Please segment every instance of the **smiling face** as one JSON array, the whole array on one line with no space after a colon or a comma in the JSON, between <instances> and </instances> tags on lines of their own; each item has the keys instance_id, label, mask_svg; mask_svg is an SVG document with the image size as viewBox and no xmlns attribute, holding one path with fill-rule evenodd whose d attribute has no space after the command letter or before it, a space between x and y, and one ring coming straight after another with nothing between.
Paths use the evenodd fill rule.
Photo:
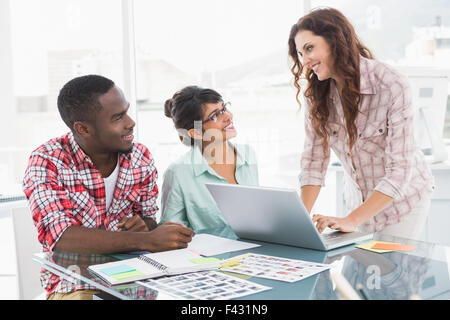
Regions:
<instances>
[{"instance_id":1,"label":"smiling face","mask_svg":"<svg viewBox=\"0 0 450 320\"><path fill-rule=\"evenodd\" d=\"M126 153L131 151L134 139L133 130L135 123L127 113L130 105L126 100L121 90L115 86L106 93L98 98L98 100L102 107L101 108L96 115L94 133L91 142L97 146L98 150L102 150L108 152L121 152Z\"/></svg>"},{"instance_id":2,"label":"smiling face","mask_svg":"<svg viewBox=\"0 0 450 320\"><path fill-rule=\"evenodd\" d=\"M215 139L220 139L223 141L230 139L236 136L237 132L234 126L233 121L233 114L227 109L223 110L225 104L221 101L215 103L205 103L203 107L204 108L203 117L204 124L203 125L203 129L208 136L208 130L210 130L210 135L214 135ZM216 121L207 121L215 115L217 115Z\"/></svg>"},{"instance_id":3,"label":"smiling face","mask_svg":"<svg viewBox=\"0 0 450 320\"><path fill-rule=\"evenodd\" d=\"M336 80L334 73L334 62L329 45L323 37L315 35L314 33L308 30L300 30L294 38L297 52L300 60L305 67L312 70L320 81L332 78Z\"/></svg>"}]
</instances>

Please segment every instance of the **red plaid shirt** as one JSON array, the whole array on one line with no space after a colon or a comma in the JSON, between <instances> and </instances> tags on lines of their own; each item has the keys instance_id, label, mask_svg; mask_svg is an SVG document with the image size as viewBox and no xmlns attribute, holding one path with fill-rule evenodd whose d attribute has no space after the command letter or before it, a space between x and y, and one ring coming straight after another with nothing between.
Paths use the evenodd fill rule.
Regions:
<instances>
[{"instance_id":1,"label":"red plaid shirt","mask_svg":"<svg viewBox=\"0 0 450 320\"><path fill-rule=\"evenodd\" d=\"M23 182L23 190L28 199L34 222L38 232L38 239L43 246L44 252L51 252L64 231L72 225L114 231L119 231L117 225L121 219L130 214L136 214L143 218L154 218L158 208L156 202L158 194L157 179L157 171L149 151L143 144L135 143L132 150L129 154L120 154L119 159L120 170L114 192L113 201L107 211L105 206L106 200L103 178L90 159L76 143L71 132L61 137L50 140L32 152ZM89 288L85 286L76 286L47 271L43 271L41 275L41 281L48 293L57 292L64 293Z\"/></svg>"}]
</instances>

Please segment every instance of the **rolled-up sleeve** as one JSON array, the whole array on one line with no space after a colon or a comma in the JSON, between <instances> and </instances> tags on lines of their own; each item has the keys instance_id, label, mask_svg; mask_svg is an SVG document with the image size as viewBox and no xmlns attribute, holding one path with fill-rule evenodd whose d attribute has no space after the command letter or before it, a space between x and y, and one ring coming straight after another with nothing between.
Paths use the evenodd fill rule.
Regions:
<instances>
[{"instance_id":1,"label":"rolled-up sleeve","mask_svg":"<svg viewBox=\"0 0 450 320\"><path fill-rule=\"evenodd\" d=\"M309 106L305 110L305 139L304 148L301 157L301 171L299 175L300 187L307 185L324 186L325 177L330 157L329 146L327 151L323 147L323 138L319 137L312 126L308 110Z\"/></svg>"},{"instance_id":2,"label":"rolled-up sleeve","mask_svg":"<svg viewBox=\"0 0 450 320\"><path fill-rule=\"evenodd\" d=\"M391 97L387 117L388 119L387 124L388 132L386 138L385 161L385 175L378 183L374 189L393 198L403 197L406 189L411 178L412 167L416 150L414 139L413 126L413 111L410 87L406 80L399 78L391 87L390 91Z\"/></svg>"},{"instance_id":3,"label":"rolled-up sleeve","mask_svg":"<svg viewBox=\"0 0 450 320\"><path fill-rule=\"evenodd\" d=\"M167 222L176 222L181 223L187 226L190 226L189 222L187 218L185 203L183 196L183 192L179 183L176 176L175 172L169 167L164 174L164 179L162 189L162 194L161 205L162 209L161 218L160 224Z\"/></svg>"},{"instance_id":4,"label":"rolled-up sleeve","mask_svg":"<svg viewBox=\"0 0 450 320\"><path fill-rule=\"evenodd\" d=\"M146 175L144 180L140 186L140 197L139 201L135 202L133 208L133 212L139 215L143 218L148 218L156 220L156 214L159 209L157 204L157 200L159 192L157 184L158 173L156 168L154 164L154 161L150 153L147 149L142 146L143 150L144 159L141 161L146 168Z\"/></svg>"}]
</instances>

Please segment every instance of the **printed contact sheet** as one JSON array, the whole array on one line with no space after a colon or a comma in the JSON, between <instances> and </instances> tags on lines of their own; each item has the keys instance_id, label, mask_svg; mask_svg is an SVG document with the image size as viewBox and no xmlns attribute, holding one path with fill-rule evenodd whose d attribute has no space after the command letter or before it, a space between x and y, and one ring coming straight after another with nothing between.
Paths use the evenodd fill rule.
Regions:
<instances>
[{"instance_id":1,"label":"printed contact sheet","mask_svg":"<svg viewBox=\"0 0 450 320\"><path fill-rule=\"evenodd\" d=\"M249 295L271 289L271 287L264 286L216 271L206 271L202 272L189 273L181 275L164 277L156 279L149 279L145 281L140 281L139 283L153 289L160 290L173 295L182 299L193 300L226 300Z\"/></svg>"},{"instance_id":2,"label":"printed contact sheet","mask_svg":"<svg viewBox=\"0 0 450 320\"><path fill-rule=\"evenodd\" d=\"M329 269L331 265L299 260L290 259L251 253L235 257L230 262L237 261L234 263L229 263L221 267L221 270L231 272L264 278L289 282L295 282Z\"/></svg>"}]
</instances>

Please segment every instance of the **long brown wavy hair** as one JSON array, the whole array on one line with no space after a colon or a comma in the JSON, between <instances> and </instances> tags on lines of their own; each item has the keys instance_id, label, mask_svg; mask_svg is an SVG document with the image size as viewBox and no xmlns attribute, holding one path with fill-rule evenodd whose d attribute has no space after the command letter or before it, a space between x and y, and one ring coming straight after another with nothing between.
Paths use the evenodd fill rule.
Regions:
<instances>
[{"instance_id":1,"label":"long brown wavy hair","mask_svg":"<svg viewBox=\"0 0 450 320\"><path fill-rule=\"evenodd\" d=\"M289 39L289 55L293 62L291 71L294 76L294 84L297 89L296 99L301 108L299 97L301 91L300 82L304 67L299 58L294 39L299 31L307 30L318 36L323 37L330 47L331 54L334 59L334 71L343 82L341 97L347 132L349 139L350 151L356 141L357 133L355 122L358 112L358 107L360 100L360 55L366 58L373 59L373 55L367 47L360 41L348 19L338 10L331 8L320 8L312 11L301 18L291 29ZM309 111L313 128L318 135L323 138L323 148L328 151L328 141L329 133L326 126L329 115L329 106L328 102L330 91L330 85L331 79L320 81L311 69L306 68L305 76L307 81L307 85L304 95L310 105Z\"/></svg>"}]
</instances>

